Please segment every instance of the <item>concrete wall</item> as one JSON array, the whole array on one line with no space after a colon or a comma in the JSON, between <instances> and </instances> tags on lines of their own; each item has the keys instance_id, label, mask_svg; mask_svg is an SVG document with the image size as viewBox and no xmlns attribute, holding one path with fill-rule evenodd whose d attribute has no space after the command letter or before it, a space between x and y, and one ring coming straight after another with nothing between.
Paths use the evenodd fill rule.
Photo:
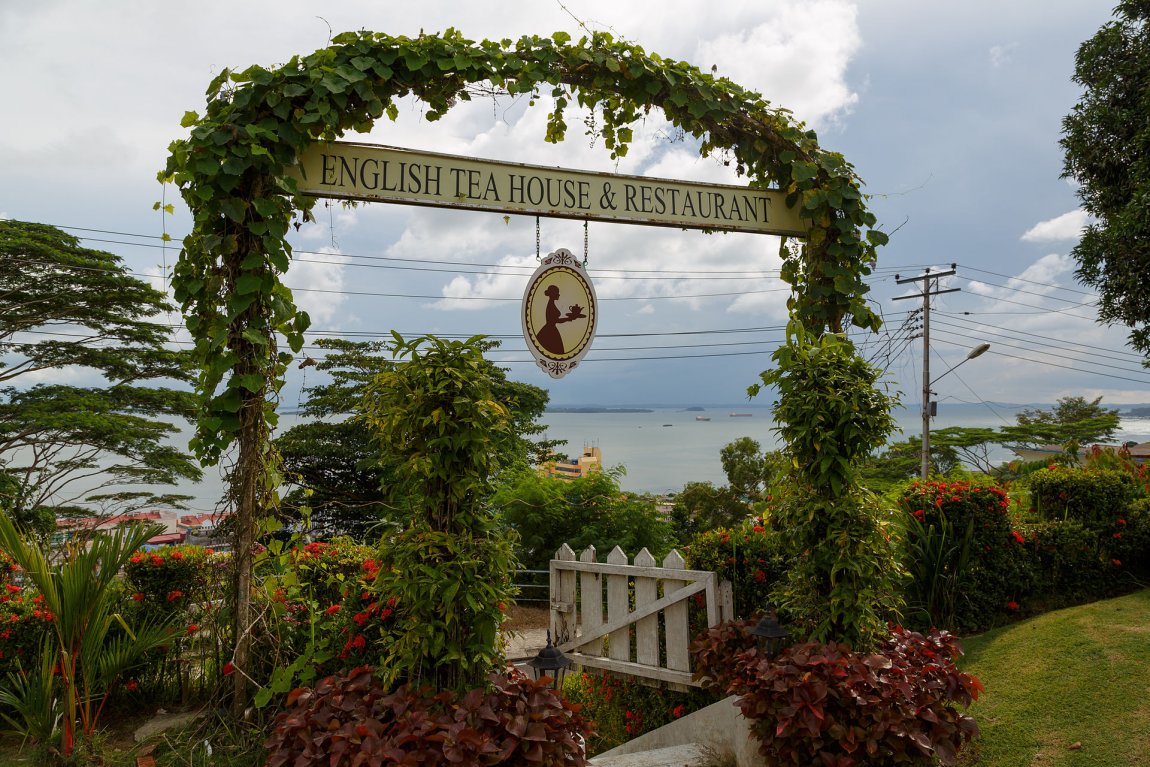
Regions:
<instances>
[{"instance_id":1,"label":"concrete wall","mask_svg":"<svg viewBox=\"0 0 1150 767\"><path fill-rule=\"evenodd\" d=\"M736 707L737 696L732 696L630 741L595 757L593 763L605 767L611 764L613 758L680 745L699 744L721 754L734 754L739 767L765 767L765 762L758 752L758 742L750 732L749 724Z\"/></svg>"}]
</instances>

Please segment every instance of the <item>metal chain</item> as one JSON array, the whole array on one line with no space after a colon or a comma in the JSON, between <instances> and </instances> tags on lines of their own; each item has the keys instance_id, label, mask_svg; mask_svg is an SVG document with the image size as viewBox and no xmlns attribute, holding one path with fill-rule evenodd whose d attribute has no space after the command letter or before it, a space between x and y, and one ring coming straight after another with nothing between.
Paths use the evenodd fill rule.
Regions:
<instances>
[{"instance_id":1,"label":"metal chain","mask_svg":"<svg viewBox=\"0 0 1150 767\"><path fill-rule=\"evenodd\" d=\"M540 238L540 219L538 215L535 217L536 229L536 256L537 262L541 261Z\"/></svg>"},{"instance_id":2,"label":"metal chain","mask_svg":"<svg viewBox=\"0 0 1150 767\"><path fill-rule=\"evenodd\" d=\"M583 267L585 268L588 262L589 239L588 228L588 222L585 218L584 223L584 246Z\"/></svg>"}]
</instances>

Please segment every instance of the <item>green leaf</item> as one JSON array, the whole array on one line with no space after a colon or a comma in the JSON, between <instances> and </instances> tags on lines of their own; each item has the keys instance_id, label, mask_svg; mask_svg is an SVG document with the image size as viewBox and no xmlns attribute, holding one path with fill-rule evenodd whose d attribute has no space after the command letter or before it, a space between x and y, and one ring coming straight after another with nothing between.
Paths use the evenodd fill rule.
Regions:
<instances>
[{"instance_id":1,"label":"green leaf","mask_svg":"<svg viewBox=\"0 0 1150 767\"><path fill-rule=\"evenodd\" d=\"M186 128L191 126L198 122L200 118L196 112L192 111L186 111L183 116L180 122L181 127L185 127Z\"/></svg>"}]
</instances>

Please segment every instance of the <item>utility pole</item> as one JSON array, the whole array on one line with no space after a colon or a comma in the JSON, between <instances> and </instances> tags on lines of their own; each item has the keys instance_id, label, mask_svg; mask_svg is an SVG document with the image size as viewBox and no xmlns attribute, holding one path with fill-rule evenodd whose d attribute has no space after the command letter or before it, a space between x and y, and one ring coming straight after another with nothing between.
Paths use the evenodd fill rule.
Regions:
<instances>
[{"instance_id":1,"label":"utility pole","mask_svg":"<svg viewBox=\"0 0 1150 767\"><path fill-rule=\"evenodd\" d=\"M956 264L952 264L950 270L939 272L932 272L928 267L923 274L916 277L905 278L895 275L897 284L905 284L915 282L923 282L921 294L897 297L893 300L902 300L921 297L923 302L923 330L922 411L921 478L924 483L928 480L930 464L930 445L929 441L930 421L930 384L929 361L930 339L930 297L947 293L958 292L959 288L937 290L939 278L956 274ZM930 283L934 280L934 290Z\"/></svg>"}]
</instances>

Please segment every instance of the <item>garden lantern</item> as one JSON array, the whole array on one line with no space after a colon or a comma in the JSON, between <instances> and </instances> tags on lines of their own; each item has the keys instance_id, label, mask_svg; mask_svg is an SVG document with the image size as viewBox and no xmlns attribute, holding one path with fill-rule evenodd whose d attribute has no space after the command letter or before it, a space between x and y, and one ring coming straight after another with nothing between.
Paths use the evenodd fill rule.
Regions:
<instances>
[{"instance_id":1,"label":"garden lantern","mask_svg":"<svg viewBox=\"0 0 1150 767\"><path fill-rule=\"evenodd\" d=\"M560 690L562 680L566 670L572 663L571 659L566 656L561 650L552 644L550 631L548 629L546 646L532 659L528 663L533 669L537 681L544 677L549 676L552 680L552 689Z\"/></svg>"},{"instance_id":2,"label":"garden lantern","mask_svg":"<svg viewBox=\"0 0 1150 767\"><path fill-rule=\"evenodd\" d=\"M763 617L748 633L757 638L760 647L765 653L768 658L772 658L781 647L784 640L789 637L789 632L778 623L774 606L768 606L768 611Z\"/></svg>"}]
</instances>

